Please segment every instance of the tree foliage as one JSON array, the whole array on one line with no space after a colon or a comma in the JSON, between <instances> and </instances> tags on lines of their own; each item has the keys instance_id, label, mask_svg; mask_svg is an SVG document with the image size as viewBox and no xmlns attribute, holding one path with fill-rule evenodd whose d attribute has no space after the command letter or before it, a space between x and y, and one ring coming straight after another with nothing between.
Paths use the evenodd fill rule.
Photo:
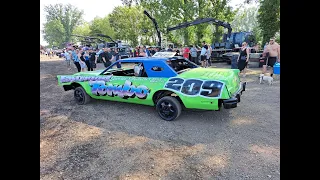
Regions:
<instances>
[{"instance_id":1,"label":"tree foliage","mask_svg":"<svg viewBox=\"0 0 320 180\"><path fill-rule=\"evenodd\" d=\"M227 30L212 23L205 23L173 31L167 32L167 28L186 22L193 21L199 18L205 18L209 17L226 22L230 23L234 31L253 31L257 40L261 41L262 37L267 38L276 34L279 30L279 0L261 0L261 8L254 7L247 9L233 9L229 4L230 0L178 0L174 1L170 0L121 0L124 6L115 7L111 13L105 17L96 17L90 22L81 24L83 11L80 11L70 5L63 6L62 4L50 5L45 7L47 21L44 28L45 40L52 44L57 44L61 42L69 41L71 33L87 36L87 35L94 36L99 33L107 35L115 39L126 41L134 46L139 44L156 45L158 40L156 31L152 22L147 16L143 14L143 10L147 10L152 17L156 19L160 30L163 41L170 41L178 45L187 45L196 44L200 45L201 41L205 41L208 43L221 42L222 38L222 34L227 32ZM260 0L243 0L243 4L256 2Z\"/></svg>"},{"instance_id":2,"label":"tree foliage","mask_svg":"<svg viewBox=\"0 0 320 180\"><path fill-rule=\"evenodd\" d=\"M243 8L237 12L236 17L232 22L231 24L233 29L233 32L239 32L244 31L253 32L256 41L262 43L262 39L261 30L259 26L258 17L257 19L258 13L258 7L254 6L255 7L251 7Z\"/></svg>"},{"instance_id":3,"label":"tree foliage","mask_svg":"<svg viewBox=\"0 0 320 180\"><path fill-rule=\"evenodd\" d=\"M91 32L91 28L90 30L91 27L89 23L88 22L84 22L84 23L78 26L73 30L73 34L77 35L86 36L90 36Z\"/></svg>"},{"instance_id":4,"label":"tree foliage","mask_svg":"<svg viewBox=\"0 0 320 180\"><path fill-rule=\"evenodd\" d=\"M109 18L110 24L114 29L115 33L115 38L117 39L121 39L127 41L129 41L131 44L136 45L138 44L138 39L140 34L142 34L142 28L141 30L143 17L142 9L138 6L135 6L130 8L123 6L117 6L119 7L115 7L111 14Z\"/></svg>"},{"instance_id":5,"label":"tree foliage","mask_svg":"<svg viewBox=\"0 0 320 180\"><path fill-rule=\"evenodd\" d=\"M198 18L212 17L220 20L229 22L232 21L235 14L234 12L228 4L229 0L179 0L175 1L169 0L122 0L123 4L127 5L127 7L132 7L133 3L134 4L141 6L145 9L156 19L161 30L163 36L167 39L177 44L185 44L187 45L197 43L199 44L201 40L207 39L207 43L213 41L216 39L220 39L224 28L218 27L212 30L212 25L206 23L181 29L167 33L166 30L167 27L174 26L184 22L192 21ZM150 21L150 26L152 30L149 32L154 32L153 23Z\"/></svg>"},{"instance_id":6,"label":"tree foliage","mask_svg":"<svg viewBox=\"0 0 320 180\"><path fill-rule=\"evenodd\" d=\"M258 18L259 25L261 29L261 31L263 38L263 42L269 41L267 40L275 35L276 33L280 31L280 0L261 0L260 3Z\"/></svg>"},{"instance_id":7,"label":"tree foliage","mask_svg":"<svg viewBox=\"0 0 320 180\"><path fill-rule=\"evenodd\" d=\"M258 11L258 7L248 7L250 8L245 8L241 10L239 10L236 16L238 17L234 19L231 24L233 29L233 31L252 31L257 27L259 26L258 19L257 20Z\"/></svg>"},{"instance_id":8,"label":"tree foliage","mask_svg":"<svg viewBox=\"0 0 320 180\"><path fill-rule=\"evenodd\" d=\"M90 24L90 35L93 36L94 36L99 33L100 34L108 35L109 36L114 39L115 37L115 32L111 25L110 24L109 20L109 16L107 16L103 18L97 17L96 16Z\"/></svg>"},{"instance_id":9,"label":"tree foliage","mask_svg":"<svg viewBox=\"0 0 320 180\"><path fill-rule=\"evenodd\" d=\"M44 10L46 14L46 21L44 25L44 39L50 44L60 44L64 42L70 42L72 33L76 26L78 26L82 21L82 17L84 12L76 7L75 7L70 4L65 5L61 4L52 4L54 5L49 5L44 7ZM55 39L51 38L53 37L58 37Z\"/></svg>"},{"instance_id":10,"label":"tree foliage","mask_svg":"<svg viewBox=\"0 0 320 180\"><path fill-rule=\"evenodd\" d=\"M44 35L44 40L48 42L50 47L55 46L61 46L65 39L65 30L63 27L62 23L58 20L54 19L56 20L52 20L44 24L44 28L42 32Z\"/></svg>"}]
</instances>

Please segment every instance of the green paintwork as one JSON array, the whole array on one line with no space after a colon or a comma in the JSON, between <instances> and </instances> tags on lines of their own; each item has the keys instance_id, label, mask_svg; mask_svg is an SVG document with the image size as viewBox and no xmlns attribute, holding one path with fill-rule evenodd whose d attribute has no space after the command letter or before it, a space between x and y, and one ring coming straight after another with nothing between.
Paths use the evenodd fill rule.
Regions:
<instances>
[{"instance_id":1,"label":"green paintwork","mask_svg":"<svg viewBox=\"0 0 320 180\"><path fill-rule=\"evenodd\" d=\"M207 68L195 68L188 71L182 73L177 76L178 78L189 79L212 80L216 80L224 83L220 98L216 98L197 96L190 97L183 94L179 92L174 91L177 96L179 96L183 103L186 108L200 109L207 110L218 110L218 99L229 99L240 87L240 80L238 75L239 71L238 69L229 69ZM73 83L78 83L84 88L88 95L95 99L99 99L132 103L154 106L155 105L152 98L155 93L160 90L166 90L164 87L166 83L170 78L160 78L140 77L118 76L111 76L110 81L105 83L107 85L124 85L127 80L131 82L136 87L143 85L149 88L150 91L145 99L139 99L138 97L130 98L125 99L118 96L114 96L112 97L107 95L103 96L98 96L92 93L92 88L89 84L89 81L77 82L61 82L61 76L69 76L67 75L58 75L58 85L60 86L69 85ZM107 77L107 75L99 75L101 71L92 71L90 72L83 72L77 73L73 75L68 75L71 77L75 77L79 76L84 77Z\"/></svg>"}]
</instances>

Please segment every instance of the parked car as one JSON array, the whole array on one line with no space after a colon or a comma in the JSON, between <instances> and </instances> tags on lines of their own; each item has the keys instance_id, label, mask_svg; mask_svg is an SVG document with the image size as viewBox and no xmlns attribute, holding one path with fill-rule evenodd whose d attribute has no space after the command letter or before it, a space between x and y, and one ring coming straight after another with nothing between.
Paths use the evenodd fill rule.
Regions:
<instances>
[{"instance_id":1,"label":"parked car","mask_svg":"<svg viewBox=\"0 0 320 180\"><path fill-rule=\"evenodd\" d=\"M235 108L240 101L240 97L246 86L246 82L240 82L239 74L239 69L203 68L182 57L178 57L174 56L175 52L158 52L152 57L141 57L122 59L114 63L104 70L81 72L71 75L58 75L58 85L62 86L65 91L74 90L74 97L77 103L81 105L88 103L91 99L98 99L140 104L152 106L155 106L159 116L164 120L171 121L179 117L181 113L182 108L193 109L210 110L219 111L223 105L224 109Z\"/></svg>"}]
</instances>

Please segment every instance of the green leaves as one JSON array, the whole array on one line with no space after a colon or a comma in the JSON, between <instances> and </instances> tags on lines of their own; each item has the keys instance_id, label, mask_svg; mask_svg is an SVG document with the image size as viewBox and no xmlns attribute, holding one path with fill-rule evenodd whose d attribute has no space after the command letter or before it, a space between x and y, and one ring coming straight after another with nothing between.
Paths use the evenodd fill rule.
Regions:
<instances>
[{"instance_id":1,"label":"green leaves","mask_svg":"<svg viewBox=\"0 0 320 180\"><path fill-rule=\"evenodd\" d=\"M59 20L55 19L52 20L44 24L44 28L43 32L44 36L43 35L45 41L49 42L49 45L52 46L59 46L64 42L65 38L65 30L62 24Z\"/></svg>"},{"instance_id":2,"label":"green leaves","mask_svg":"<svg viewBox=\"0 0 320 180\"><path fill-rule=\"evenodd\" d=\"M73 37L71 38L71 34L76 34L86 36L94 36L99 33L107 35L113 38L126 41L133 46L140 44L152 45L156 45L158 40L154 26L151 20L143 14L143 10L147 10L151 16L155 18L157 22L163 38L176 44L185 44L187 45L196 44L200 45L203 40L209 43L219 42L226 31L223 27L219 27L214 24L206 23L181 29L167 33L166 28L171 27L183 22L193 21L199 18L204 18L209 17L230 23L234 31L253 31L257 40L261 41L263 36L264 40L275 35L280 29L280 0L261 0L261 8L254 7L246 9L241 8L233 10L229 5L230 0L178 0L174 1L170 0L121 0L124 6L115 7L111 14L105 17L97 17L88 23L82 21L83 11L76 8L69 4L67 5L59 4L49 5L45 7L46 17L46 22L44 25L44 38L51 45L55 45L72 40L81 40ZM251 3L258 0L243 0L243 3ZM104 40L109 41L109 39Z\"/></svg>"},{"instance_id":3,"label":"green leaves","mask_svg":"<svg viewBox=\"0 0 320 180\"><path fill-rule=\"evenodd\" d=\"M259 26L258 20L257 18L258 12L258 8L256 7L248 7L250 8L245 8L238 11L237 16L238 17L234 19L231 24L234 32L241 31L252 31Z\"/></svg>"},{"instance_id":4,"label":"green leaves","mask_svg":"<svg viewBox=\"0 0 320 180\"><path fill-rule=\"evenodd\" d=\"M263 42L267 42L271 37L275 36L276 33L280 31L280 0L261 0L260 5L258 19L261 30L262 30Z\"/></svg>"},{"instance_id":5,"label":"green leaves","mask_svg":"<svg viewBox=\"0 0 320 180\"><path fill-rule=\"evenodd\" d=\"M113 39L115 38L115 32L113 28L111 26L109 20L109 16L107 16L103 18L98 17L94 18L94 19L90 24L90 28L89 26L90 32L89 34L92 36L94 36L99 33L100 34L108 35L109 36ZM107 41L110 41L108 38Z\"/></svg>"},{"instance_id":6,"label":"green leaves","mask_svg":"<svg viewBox=\"0 0 320 180\"><path fill-rule=\"evenodd\" d=\"M143 32L142 30L143 12L141 8L136 6L130 8L128 7L122 6L120 7L116 7L113 11L109 16L110 25L112 26L115 32L115 38L123 40L128 41L133 45L137 45L138 43L138 38Z\"/></svg>"},{"instance_id":7,"label":"green leaves","mask_svg":"<svg viewBox=\"0 0 320 180\"><path fill-rule=\"evenodd\" d=\"M46 13L46 23L44 24L44 28L43 32L44 34L44 38L49 44L50 45L57 44L55 45L61 46L61 44L65 42L69 42L71 38L71 35L76 26L77 26L82 23L82 17L84 12L75 7L70 4L65 5L61 4L55 4L51 5L45 6L44 10Z\"/></svg>"}]
</instances>

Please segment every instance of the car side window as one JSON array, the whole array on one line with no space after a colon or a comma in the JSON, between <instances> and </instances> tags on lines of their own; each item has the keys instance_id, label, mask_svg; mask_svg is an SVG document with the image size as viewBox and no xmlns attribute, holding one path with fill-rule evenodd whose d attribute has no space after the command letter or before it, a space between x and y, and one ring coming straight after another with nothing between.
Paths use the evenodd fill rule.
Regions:
<instances>
[{"instance_id":1,"label":"car side window","mask_svg":"<svg viewBox=\"0 0 320 180\"><path fill-rule=\"evenodd\" d=\"M163 71L163 68L158 66L154 66L150 69L153 71Z\"/></svg>"}]
</instances>

